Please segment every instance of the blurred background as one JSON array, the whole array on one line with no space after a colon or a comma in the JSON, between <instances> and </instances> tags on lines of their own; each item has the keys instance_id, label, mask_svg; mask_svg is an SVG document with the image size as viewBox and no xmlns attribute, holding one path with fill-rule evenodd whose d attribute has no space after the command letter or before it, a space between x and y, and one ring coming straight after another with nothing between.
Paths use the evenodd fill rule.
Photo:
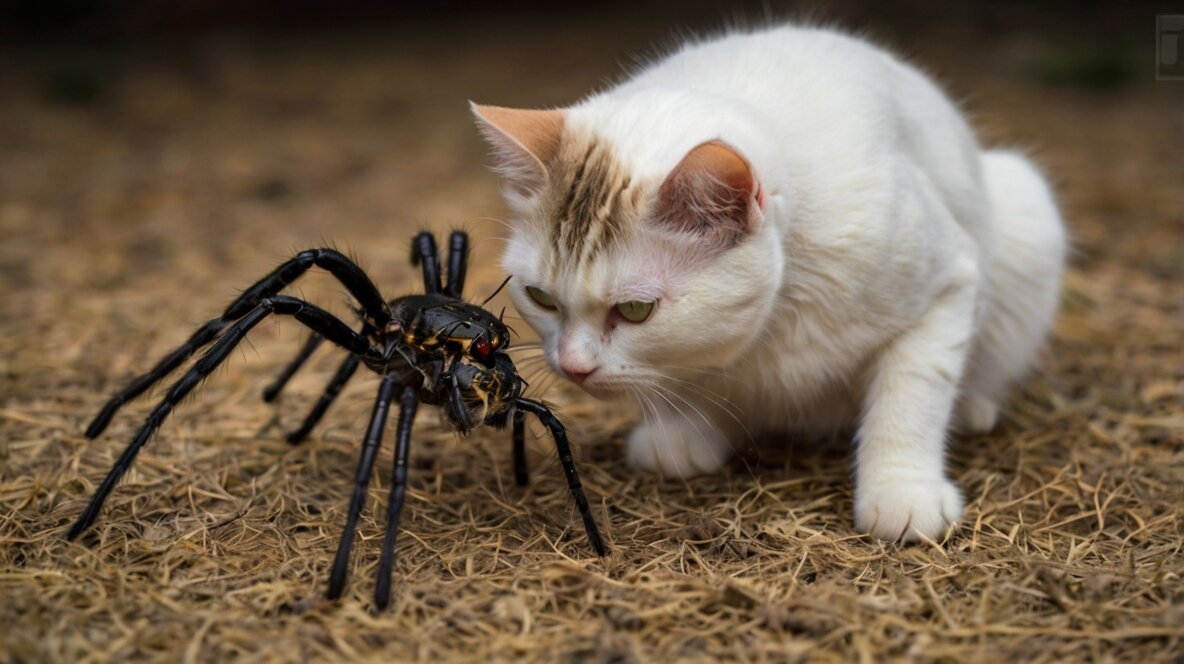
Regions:
<instances>
[{"instance_id":1,"label":"blurred background","mask_svg":"<svg viewBox=\"0 0 1184 664\"><path fill-rule=\"evenodd\" d=\"M449 661L460 653L533 653L542 661L642 661L682 655L778 660L819 647L842 659L887 652L959 659L1128 660L1180 656L1179 563L1184 381L1184 81L1156 80L1156 4L1135 2L851 0L828 2L358 2L190 0L4 0L0 4L0 583L6 583L0 661L75 660L84 655L211 659L266 650L291 658L390 655ZM464 227L475 236L468 295L481 299L499 284L503 207L466 102L552 107L573 102L685 33L786 18L833 23L882 43L927 70L965 108L985 145L1019 147L1033 154L1055 183L1074 242L1061 319L1043 371L1017 400L1002 430L955 447L950 466L969 497L971 535L935 552L865 543L851 529L847 461L842 451L756 472L747 465L690 486L659 482L625 470L618 446L634 415L604 409L561 383L532 379L572 429L586 483L618 553L612 562L575 567L580 534L567 531L570 506L546 444L535 446L541 484L524 497L499 483L507 474L507 441L488 431L460 441L422 417L394 613L377 622L364 612L370 569L355 571L354 602L337 609L320 602L320 582L334 547L374 380L359 377L325 420L316 443L293 451L277 441L319 391L336 361L326 352L298 379L279 410L258 404L258 391L297 348L296 325L260 325L247 348L168 424L109 504L99 554L50 536L45 524L65 525L111 463L149 403L137 403L99 442L84 441L79 431L104 398L295 249L328 243L352 250L389 297L417 289L407 250L414 230ZM316 276L299 285L306 296L344 314L342 289ZM369 539L357 555L368 566L375 545ZM191 534L234 517L231 527Z\"/></svg>"},{"instance_id":2,"label":"blurred background","mask_svg":"<svg viewBox=\"0 0 1184 664\"><path fill-rule=\"evenodd\" d=\"M660 50L680 31L712 30L729 21L752 22L788 17L833 22L886 44L929 70L971 114L985 142L1024 146L1046 161L1066 200L1074 228L1088 244L1101 230L1073 208L1082 198L1180 180L1181 83L1154 79L1154 4L1062 1L933 3L921 1L753 2L456 2L420 3L280 1L8 0L0 5L0 221L6 237L0 260L5 279L51 281L67 277L31 251L56 252L86 246L89 265L72 289L119 279L177 274L187 260L211 261L250 276L291 249L326 239L368 248L363 258L381 270L388 267L375 247L400 246L411 227L465 223L480 235L496 235L496 225L475 220L502 214L465 101L527 106L565 104L617 78L622 66ZM1163 205L1155 195L1123 224L1139 223ZM133 256L138 275L128 274L122 261Z\"/></svg>"},{"instance_id":3,"label":"blurred background","mask_svg":"<svg viewBox=\"0 0 1184 664\"><path fill-rule=\"evenodd\" d=\"M296 249L328 242L353 250L385 291L396 295L414 285L406 259L406 243L415 229L465 227L475 236L473 293L488 293L502 280L497 267L503 210L482 144L468 115L467 100L512 106L561 106L617 79L623 68L665 49L682 34L786 18L837 24L886 45L929 71L969 114L985 145L1016 146L1034 155L1055 182L1076 244L1075 267L1108 258L1171 281L1181 278L1179 237L1184 175L1184 81L1156 81L1153 4L1063 1L934 3L917 0L812 3L687 1L563 3L529 1L420 3L280 1L8 0L0 4L0 282L4 288L4 343L31 365L21 380L62 380L62 368L84 381L113 367L88 335L152 335L145 317L166 315L188 326ZM1069 274L1070 296L1080 275Z\"/></svg>"}]
</instances>

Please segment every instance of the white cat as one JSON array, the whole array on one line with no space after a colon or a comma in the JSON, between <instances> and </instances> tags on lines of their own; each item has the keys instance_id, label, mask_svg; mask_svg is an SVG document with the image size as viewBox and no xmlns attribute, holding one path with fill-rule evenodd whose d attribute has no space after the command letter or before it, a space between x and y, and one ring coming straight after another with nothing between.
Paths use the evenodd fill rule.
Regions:
<instances>
[{"instance_id":1,"label":"white cat","mask_svg":"<svg viewBox=\"0 0 1184 664\"><path fill-rule=\"evenodd\" d=\"M626 453L631 466L678 478L716 472L754 433L855 431L855 525L888 541L939 537L961 516L962 495L944 472L944 450L950 426L978 432L991 429L1008 390L1028 371L1055 315L1066 240L1055 202L1041 174L1018 153L982 150L956 107L920 72L862 40L824 29L786 26L694 43L646 67L621 84L562 110L520 110L473 105L478 125L494 149L512 216L505 262L516 307L541 336L549 362L595 396L633 395L648 415L628 437Z\"/></svg>"}]
</instances>

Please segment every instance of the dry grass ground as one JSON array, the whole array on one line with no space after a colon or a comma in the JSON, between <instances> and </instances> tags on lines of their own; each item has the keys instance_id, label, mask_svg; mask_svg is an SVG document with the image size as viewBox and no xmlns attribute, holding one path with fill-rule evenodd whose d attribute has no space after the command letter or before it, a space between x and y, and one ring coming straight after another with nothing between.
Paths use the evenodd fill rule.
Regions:
<instances>
[{"instance_id":1,"label":"dry grass ground","mask_svg":"<svg viewBox=\"0 0 1184 664\"><path fill-rule=\"evenodd\" d=\"M633 418L541 377L535 381L572 430L583 479L614 553L604 561L591 556L547 439L533 442L531 487L512 485L508 434L484 430L459 440L426 411L415 431L412 480L395 575L395 606L379 616L368 609L381 530L373 515L386 500L390 444L380 457L343 602L322 599L376 380L358 377L309 443L294 448L281 441L334 369L333 353L323 352L277 408L260 403L259 392L300 343L295 324L265 324L201 393L178 409L112 496L94 530L75 544L60 538L151 406L151 398L129 406L98 441L83 439L81 430L106 397L294 249L331 239L352 248L391 296L415 287L405 245L413 229L465 224L477 238L470 295L488 293L499 281L499 203L463 102L553 103L572 98L613 70L615 55L584 28L542 30L531 43L479 32L440 37L410 29L388 33L212 39L74 54L19 50L0 74L0 480L0 661L359 659L449 661L877 660L885 657L945 661L1179 661L1184 654L1184 376L1182 87L1139 82L1118 95L1042 87L999 68L935 57L940 72L968 102L988 140L1034 146L1058 183L1077 241L1060 320L1045 369L1015 400L996 434L956 441L949 466L969 501L961 528L941 544L903 547L869 540L853 530L846 449L800 450L788 462L736 464L727 474L687 483L663 482L627 470L619 445ZM317 277L301 286L306 297L341 308L341 290Z\"/></svg>"}]
</instances>

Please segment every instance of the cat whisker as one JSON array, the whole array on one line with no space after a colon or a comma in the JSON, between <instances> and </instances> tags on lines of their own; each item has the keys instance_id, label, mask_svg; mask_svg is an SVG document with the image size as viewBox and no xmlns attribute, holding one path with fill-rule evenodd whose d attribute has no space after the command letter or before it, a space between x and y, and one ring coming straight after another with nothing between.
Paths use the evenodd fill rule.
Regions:
<instances>
[{"instance_id":1,"label":"cat whisker","mask_svg":"<svg viewBox=\"0 0 1184 664\"><path fill-rule=\"evenodd\" d=\"M688 388L696 390L696 392L711 399L713 403L722 408L726 409L725 403L729 406L736 406L733 402L725 396L703 385L698 384L692 381L683 380L673 376L665 375L659 380L667 380L675 382Z\"/></svg>"},{"instance_id":2,"label":"cat whisker","mask_svg":"<svg viewBox=\"0 0 1184 664\"><path fill-rule=\"evenodd\" d=\"M542 376L539 384L539 388L535 393L540 395L545 394L553 387L559 377L552 372Z\"/></svg>"},{"instance_id":3,"label":"cat whisker","mask_svg":"<svg viewBox=\"0 0 1184 664\"><path fill-rule=\"evenodd\" d=\"M745 425L739 417L738 408L735 404L722 395L716 393L705 387L691 382L683 381L679 381L685 387L693 390L700 396L706 399L734 420L743 429L751 441L752 436ZM665 379L678 380L666 375Z\"/></svg>"},{"instance_id":4,"label":"cat whisker","mask_svg":"<svg viewBox=\"0 0 1184 664\"><path fill-rule=\"evenodd\" d=\"M499 241L507 244L511 238L505 236L493 235L488 235L475 242L473 248L475 250L480 248L488 242L493 241Z\"/></svg>"},{"instance_id":5,"label":"cat whisker","mask_svg":"<svg viewBox=\"0 0 1184 664\"><path fill-rule=\"evenodd\" d=\"M514 226L510 222L494 217L475 217L474 220L477 221L492 221L499 224L512 231L514 230Z\"/></svg>"},{"instance_id":6,"label":"cat whisker","mask_svg":"<svg viewBox=\"0 0 1184 664\"><path fill-rule=\"evenodd\" d=\"M718 368L714 369L710 367L695 367L680 365L663 364L654 368L665 370L686 371L696 372L715 377L722 378L747 387L748 383L733 375L728 374Z\"/></svg>"},{"instance_id":7,"label":"cat whisker","mask_svg":"<svg viewBox=\"0 0 1184 664\"><path fill-rule=\"evenodd\" d=\"M645 430L652 430L651 418L657 416L652 411L652 404L649 404L647 399L641 393L639 388L629 385L628 390L634 398L634 402L638 405L642 418L642 425Z\"/></svg>"},{"instance_id":8,"label":"cat whisker","mask_svg":"<svg viewBox=\"0 0 1184 664\"><path fill-rule=\"evenodd\" d=\"M550 365L549 363L544 355L539 355L535 356L529 356L515 363L520 371L525 368L534 369L538 368L540 369Z\"/></svg>"},{"instance_id":9,"label":"cat whisker","mask_svg":"<svg viewBox=\"0 0 1184 664\"><path fill-rule=\"evenodd\" d=\"M673 458L670 454L670 444L671 439L665 423L665 418L661 414L656 404L641 392L644 399L649 403L652 410L663 440L663 444L659 446L662 451L666 452L671 463L671 467L673 467Z\"/></svg>"},{"instance_id":10,"label":"cat whisker","mask_svg":"<svg viewBox=\"0 0 1184 664\"><path fill-rule=\"evenodd\" d=\"M697 413L709 427L715 427L708 417L696 406L690 401L675 391L657 384L651 387L664 391L670 395L680 400ZM740 457L751 477L755 476L755 472L741 454L741 449L736 446L730 437L724 436L734 456ZM741 427L750 444L755 444L755 442L743 423L733 415L733 417ZM697 425L693 424L702 437L702 434Z\"/></svg>"},{"instance_id":11,"label":"cat whisker","mask_svg":"<svg viewBox=\"0 0 1184 664\"><path fill-rule=\"evenodd\" d=\"M543 347L541 343L529 343L527 344L519 344L503 349L507 352L518 352L524 350L541 350Z\"/></svg>"},{"instance_id":12,"label":"cat whisker","mask_svg":"<svg viewBox=\"0 0 1184 664\"><path fill-rule=\"evenodd\" d=\"M743 429L751 441L752 437L738 415L739 408L726 397L702 385L664 374L635 377L639 380L642 380L648 384L659 384L663 381L669 380L693 390L699 395L710 402L729 416Z\"/></svg>"},{"instance_id":13,"label":"cat whisker","mask_svg":"<svg viewBox=\"0 0 1184 664\"><path fill-rule=\"evenodd\" d=\"M635 393L647 407L644 409L651 413L654 421L655 419L664 441L669 441L669 437L663 423L663 420L655 404L644 393L639 386L635 391ZM653 431L653 426L647 419L646 428L647 431Z\"/></svg>"},{"instance_id":14,"label":"cat whisker","mask_svg":"<svg viewBox=\"0 0 1184 664\"><path fill-rule=\"evenodd\" d=\"M536 385L539 389L536 393L544 386L542 382L554 376L553 372L548 371L544 368L534 368L528 367L525 372L520 365L520 374L524 374L528 376L528 380L532 385Z\"/></svg>"},{"instance_id":15,"label":"cat whisker","mask_svg":"<svg viewBox=\"0 0 1184 664\"><path fill-rule=\"evenodd\" d=\"M697 423L690 417L668 397L664 393L669 393L678 396L656 384L648 386L653 390L654 394L664 400L670 406L674 413L685 418L688 423L694 428L701 439L705 439L702 429L699 428ZM686 404L699 415L702 420L710 427L712 426L710 420L698 409L684 399L679 399Z\"/></svg>"}]
</instances>

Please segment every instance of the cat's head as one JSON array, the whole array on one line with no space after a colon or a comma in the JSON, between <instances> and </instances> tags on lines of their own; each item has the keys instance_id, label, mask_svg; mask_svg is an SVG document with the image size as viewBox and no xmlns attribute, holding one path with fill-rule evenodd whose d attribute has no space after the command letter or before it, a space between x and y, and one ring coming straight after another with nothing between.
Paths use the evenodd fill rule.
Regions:
<instances>
[{"instance_id":1,"label":"cat's head","mask_svg":"<svg viewBox=\"0 0 1184 664\"><path fill-rule=\"evenodd\" d=\"M607 396L684 371L724 365L737 359L762 333L782 278L781 246L770 219L770 194L750 159L712 129L644 127L645 122L605 116L605 109L523 110L473 105L478 126L492 147L511 214L509 239L502 266L513 276L509 288L519 312L541 336L545 354L552 366L595 395Z\"/></svg>"}]
</instances>

